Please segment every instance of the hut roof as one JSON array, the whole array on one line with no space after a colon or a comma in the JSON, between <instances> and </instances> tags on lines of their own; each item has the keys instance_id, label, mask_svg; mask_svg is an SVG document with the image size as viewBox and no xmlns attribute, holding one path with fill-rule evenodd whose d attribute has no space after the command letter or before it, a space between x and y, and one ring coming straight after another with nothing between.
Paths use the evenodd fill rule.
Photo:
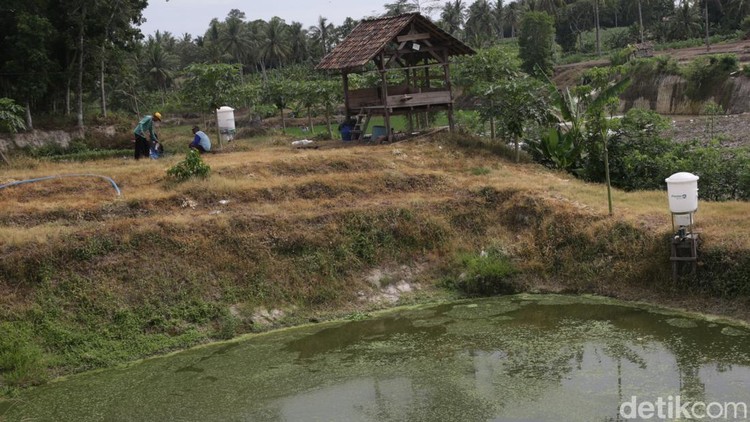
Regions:
<instances>
[{"instance_id":1,"label":"hut roof","mask_svg":"<svg viewBox=\"0 0 750 422\"><path fill-rule=\"evenodd\" d=\"M339 70L360 68L365 65L376 56L400 35L405 35L413 27L420 31L430 34L432 44L447 47L448 55L474 54L473 50L451 35L441 29L429 20L418 13L412 13L396 16L362 21L347 37L322 59L316 68L323 70Z\"/></svg>"}]
</instances>

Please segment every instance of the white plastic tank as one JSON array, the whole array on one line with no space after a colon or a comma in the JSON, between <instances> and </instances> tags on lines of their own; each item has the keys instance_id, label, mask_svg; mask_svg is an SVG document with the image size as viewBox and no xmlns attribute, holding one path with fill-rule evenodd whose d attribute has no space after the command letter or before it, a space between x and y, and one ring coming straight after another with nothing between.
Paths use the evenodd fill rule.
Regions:
<instances>
[{"instance_id":1,"label":"white plastic tank","mask_svg":"<svg viewBox=\"0 0 750 422\"><path fill-rule=\"evenodd\" d=\"M666 178L670 209L672 213L691 213L696 211L698 207L698 189L697 184L699 177L693 174L686 172L678 172Z\"/></svg>"},{"instance_id":2,"label":"white plastic tank","mask_svg":"<svg viewBox=\"0 0 750 422\"><path fill-rule=\"evenodd\" d=\"M219 130L220 136L222 141L229 141L233 140L236 132L235 125L234 113L234 109L227 106L223 106L216 110Z\"/></svg>"}]
</instances>

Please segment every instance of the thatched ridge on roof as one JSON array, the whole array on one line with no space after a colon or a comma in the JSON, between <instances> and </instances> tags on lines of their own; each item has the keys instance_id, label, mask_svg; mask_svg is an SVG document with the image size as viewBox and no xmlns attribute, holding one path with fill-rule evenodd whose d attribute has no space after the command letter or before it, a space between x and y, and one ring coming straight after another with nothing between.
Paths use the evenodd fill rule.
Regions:
<instances>
[{"instance_id":1,"label":"thatched ridge on roof","mask_svg":"<svg viewBox=\"0 0 750 422\"><path fill-rule=\"evenodd\" d=\"M388 17L362 21L345 39L323 58L316 68L323 70L351 70L360 68L368 63L400 35L406 35L413 27L421 32L429 33L433 44L445 47L449 55L474 54L473 50L451 35L441 29L429 20L418 13L411 13L392 17Z\"/></svg>"}]
</instances>

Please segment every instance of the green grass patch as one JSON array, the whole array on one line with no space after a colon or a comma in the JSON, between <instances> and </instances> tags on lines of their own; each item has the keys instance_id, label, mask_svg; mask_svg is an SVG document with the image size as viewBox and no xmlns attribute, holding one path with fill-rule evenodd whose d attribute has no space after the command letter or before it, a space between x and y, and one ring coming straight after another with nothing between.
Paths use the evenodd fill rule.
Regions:
<instances>
[{"instance_id":1,"label":"green grass patch","mask_svg":"<svg viewBox=\"0 0 750 422\"><path fill-rule=\"evenodd\" d=\"M499 250L493 248L489 251L483 251L479 253L459 253L454 261L454 274L444 278L441 283L444 287L462 292L472 296L482 296L517 293L517 289L511 280L518 271L509 258Z\"/></svg>"},{"instance_id":2,"label":"green grass patch","mask_svg":"<svg viewBox=\"0 0 750 422\"><path fill-rule=\"evenodd\" d=\"M492 172L490 171L492 170L485 168L487 167L475 167L469 170L472 175L479 176L486 175Z\"/></svg>"}]
</instances>

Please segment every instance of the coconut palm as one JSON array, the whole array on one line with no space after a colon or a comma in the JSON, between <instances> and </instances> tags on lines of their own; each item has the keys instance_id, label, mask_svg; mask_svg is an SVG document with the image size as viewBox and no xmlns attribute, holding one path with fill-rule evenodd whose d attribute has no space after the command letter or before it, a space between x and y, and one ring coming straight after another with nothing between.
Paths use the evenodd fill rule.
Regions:
<instances>
[{"instance_id":1,"label":"coconut palm","mask_svg":"<svg viewBox=\"0 0 750 422\"><path fill-rule=\"evenodd\" d=\"M456 0L452 2L449 1L445 4L441 13L441 23L444 29L449 33L456 36L460 33L464 23L464 13L465 6L462 0Z\"/></svg>"},{"instance_id":2,"label":"coconut palm","mask_svg":"<svg viewBox=\"0 0 750 422\"><path fill-rule=\"evenodd\" d=\"M268 23L265 29L265 37L261 40L260 49L266 65L272 67L277 67L282 65L290 56L291 52L290 45L288 41L288 27L283 20L277 17L273 17Z\"/></svg>"},{"instance_id":3,"label":"coconut palm","mask_svg":"<svg viewBox=\"0 0 750 422\"><path fill-rule=\"evenodd\" d=\"M508 24L511 30L511 37L516 37L517 33L517 29L519 25L525 6L523 2L514 2L509 4L504 10L504 22Z\"/></svg>"},{"instance_id":4,"label":"coconut palm","mask_svg":"<svg viewBox=\"0 0 750 422\"><path fill-rule=\"evenodd\" d=\"M492 8L488 0L477 0L469 6L468 15L465 26L466 41L470 44L479 47L485 46L491 42L493 37L495 26L493 21Z\"/></svg>"},{"instance_id":5,"label":"coconut palm","mask_svg":"<svg viewBox=\"0 0 750 422\"><path fill-rule=\"evenodd\" d=\"M408 0L397 0L392 3L388 3L384 5L386 12L383 16L397 16L406 13L411 13L417 11L417 6Z\"/></svg>"},{"instance_id":6,"label":"coconut palm","mask_svg":"<svg viewBox=\"0 0 750 422\"><path fill-rule=\"evenodd\" d=\"M701 13L699 5L695 8L688 0L682 0L679 5L675 8L675 14L673 18L670 22L670 37L673 39L687 39L695 37L700 33L701 23Z\"/></svg>"},{"instance_id":7,"label":"coconut palm","mask_svg":"<svg viewBox=\"0 0 750 422\"><path fill-rule=\"evenodd\" d=\"M308 36L307 31L303 29L302 24L298 22L292 22L288 29L290 53L290 58L293 62L298 63L306 61L309 57L309 53Z\"/></svg>"},{"instance_id":8,"label":"coconut palm","mask_svg":"<svg viewBox=\"0 0 750 422\"><path fill-rule=\"evenodd\" d=\"M335 29L333 25L327 22L326 18L319 16L317 25L310 27L309 32L314 43L319 47L322 52L322 55L326 55L330 50L331 43L330 40L332 33Z\"/></svg>"},{"instance_id":9,"label":"coconut palm","mask_svg":"<svg viewBox=\"0 0 750 422\"><path fill-rule=\"evenodd\" d=\"M164 103L164 94L167 88L171 83L173 78L176 61L174 57L164 48L161 43L157 41L158 38L149 38L146 44L145 49L144 66L147 74L162 93L162 103ZM159 35L157 30L157 36Z\"/></svg>"},{"instance_id":10,"label":"coconut palm","mask_svg":"<svg viewBox=\"0 0 750 422\"><path fill-rule=\"evenodd\" d=\"M244 22L239 17L231 17L226 20L224 25L218 36L218 43L222 51L231 55L236 63L243 63L251 48L252 44L247 32L247 28Z\"/></svg>"},{"instance_id":11,"label":"coconut palm","mask_svg":"<svg viewBox=\"0 0 750 422\"><path fill-rule=\"evenodd\" d=\"M499 38L504 39L505 12L503 2L503 0L497 0L493 9L492 10L493 24L494 22L496 33L498 34Z\"/></svg>"}]
</instances>

